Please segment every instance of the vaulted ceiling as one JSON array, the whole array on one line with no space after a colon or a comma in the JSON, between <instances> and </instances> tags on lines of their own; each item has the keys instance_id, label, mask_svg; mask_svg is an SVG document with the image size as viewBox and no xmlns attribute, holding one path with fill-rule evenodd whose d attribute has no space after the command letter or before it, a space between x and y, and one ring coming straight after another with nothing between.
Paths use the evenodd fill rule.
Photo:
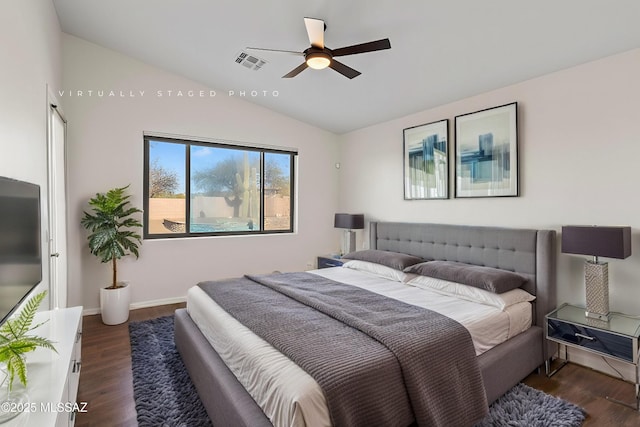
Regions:
<instances>
[{"instance_id":1,"label":"vaulted ceiling","mask_svg":"<svg viewBox=\"0 0 640 427\"><path fill-rule=\"evenodd\" d=\"M377 0L316 0L53 0L63 31L197 81L222 92L234 91L236 97L244 90L244 99L338 134L423 110L628 50L640 47L640 0L544 0L532 1L510 0ZM302 56L262 51L245 51L267 62L258 71L235 62L238 55L248 47L302 51L310 46L303 17L321 18L326 22L325 44L332 49L384 38L390 38L392 49L341 57L339 61L363 73L351 80L330 69L318 70L307 69L293 79L282 79L284 75L303 62Z\"/></svg>"}]
</instances>

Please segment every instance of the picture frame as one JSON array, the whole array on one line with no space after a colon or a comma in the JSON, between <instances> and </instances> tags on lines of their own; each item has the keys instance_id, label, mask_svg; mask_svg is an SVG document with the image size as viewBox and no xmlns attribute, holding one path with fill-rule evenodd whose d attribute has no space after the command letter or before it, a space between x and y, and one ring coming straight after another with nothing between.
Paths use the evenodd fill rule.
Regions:
<instances>
[{"instance_id":1,"label":"picture frame","mask_svg":"<svg viewBox=\"0 0 640 427\"><path fill-rule=\"evenodd\" d=\"M518 134L517 129L517 102L461 115L455 117L455 198L488 197L507 197L519 196Z\"/></svg>"},{"instance_id":2,"label":"picture frame","mask_svg":"<svg viewBox=\"0 0 640 427\"><path fill-rule=\"evenodd\" d=\"M403 130L404 180L404 200L412 200L449 199L449 152L448 148L449 144L448 134L449 130L449 119L438 121L408 128Z\"/></svg>"}]
</instances>

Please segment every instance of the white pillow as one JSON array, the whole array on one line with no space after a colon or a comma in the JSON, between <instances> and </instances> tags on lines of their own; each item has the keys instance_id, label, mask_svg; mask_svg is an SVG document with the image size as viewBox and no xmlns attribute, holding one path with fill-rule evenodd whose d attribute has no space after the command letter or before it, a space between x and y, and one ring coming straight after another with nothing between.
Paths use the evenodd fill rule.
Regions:
<instances>
[{"instance_id":1,"label":"white pillow","mask_svg":"<svg viewBox=\"0 0 640 427\"><path fill-rule=\"evenodd\" d=\"M368 273L391 280L401 282L406 282L412 278L416 277L416 275L404 273L403 271L397 270L380 264L358 260L350 260L341 265L344 267Z\"/></svg>"},{"instance_id":2,"label":"white pillow","mask_svg":"<svg viewBox=\"0 0 640 427\"><path fill-rule=\"evenodd\" d=\"M426 289L472 301L495 307L501 310L520 302L530 302L536 299L535 297L522 289L518 288L499 294L487 291L479 288L426 276L416 276L408 281L407 284L420 288Z\"/></svg>"}]
</instances>

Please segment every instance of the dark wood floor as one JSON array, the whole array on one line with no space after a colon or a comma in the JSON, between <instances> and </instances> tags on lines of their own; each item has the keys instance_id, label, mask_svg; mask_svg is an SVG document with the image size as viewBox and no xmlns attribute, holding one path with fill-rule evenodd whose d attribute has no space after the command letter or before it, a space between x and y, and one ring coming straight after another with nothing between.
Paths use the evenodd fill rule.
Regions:
<instances>
[{"instance_id":1,"label":"dark wood floor","mask_svg":"<svg viewBox=\"0 0 640 427\"><path fill-rule=\"evenodd\" d=\"M133 393L128 325L106 326L101 323L100 316L84 316L83 322L82 367L78 398L78 402L88 402L88 413L79 413L76 423L77 427L94 426L137 426L136 415L133 397ZM634 398L634 385L577 365L569 364L550 379L544 375L532 374L524 382L531 386L574 403L584 408L588 413L584 427L625 427L640 426L640 412L607 400L607 396L631 403ZM130 321L139 321L171 314L184 304L174 304L131 311Z\"/></svg>"},{"instance_id":2,"label":"dark wood floor","mask_svg":"<svg viewBox=\"0 0 640 427\"><path fill-rule=\"evenodd\" d=\"M102 323L99 315L83 317L82 366L78 395L78 402L87 402L87 413L79 413L76 420L76 427L94 426L137 426L135 407L133 397L133 387L131 367L131 352L128 323L108 327ZM177 308L184 307L184 303L133 310L130 313L129 321L140 321L172 314Z\"/></svg>"}]
</instances>

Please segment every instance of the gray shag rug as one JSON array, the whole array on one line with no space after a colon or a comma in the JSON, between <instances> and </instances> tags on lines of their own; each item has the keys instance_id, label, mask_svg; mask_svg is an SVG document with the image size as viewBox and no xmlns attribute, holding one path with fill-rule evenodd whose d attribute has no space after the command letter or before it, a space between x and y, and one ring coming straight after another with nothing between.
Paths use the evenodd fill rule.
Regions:
<instances>
[{"instance_id":1,"label":"gray shag rug","mask_svg":"<svg viewBox=\"0 0 640 427\"><path fill-rule=\"evenodd\" d=\"M474 427L506 426L513 427L580 427L585 419L585 410L571 403L520 383L515 386L490 406L489 413L482 422Z\"/></svg>"},{"instance_id":2,"label":"gray shag rug","mask_svg":"<svg viewBox=\"0 0 640 427\"><path fill-rule=\"evenodd\" d=\"M203 427L212 425L192 383L174 343L173 336L174 329L173 315L145 321L129 323L135 404L139 427ZM509 427L580 427L585 419L584 410L573 404L522 384L518 384L492 405L486 418L474 427L504 426Z\"/></svg>"},{"instance_id":3,"label":"gray shag rug","mask_svg":"<svg viewBox=\"0 0 640 427\"><path fill-rule=\"evenodd\" d=\"M204 427L212 425L174 343L174 323L173 316L167 316L146 321L129 323L134 395L138 426L143 427Z\"/></svg>"}]
</instances>

